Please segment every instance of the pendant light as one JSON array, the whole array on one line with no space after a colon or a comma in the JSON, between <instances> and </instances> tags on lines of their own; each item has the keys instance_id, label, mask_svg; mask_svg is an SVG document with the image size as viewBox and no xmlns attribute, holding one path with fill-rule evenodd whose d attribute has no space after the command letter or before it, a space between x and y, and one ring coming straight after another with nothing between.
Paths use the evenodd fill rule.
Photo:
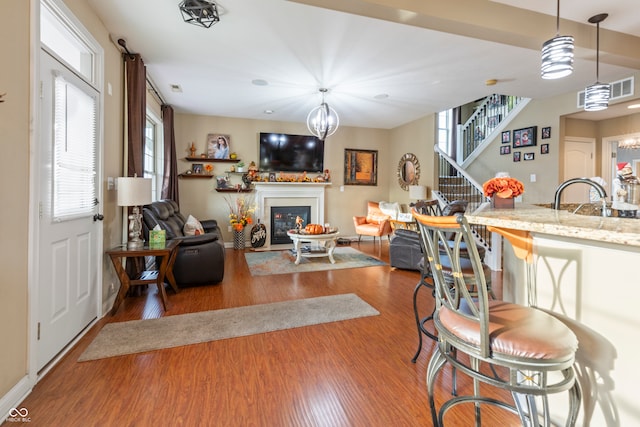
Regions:
<instances>
[{"instance_id":1,"label":"pendant light","mask_svg":"<svg viewBox=\"0 0 640 427\"><path fill-rule=\"evenodd\" d=\"M209 28L216 23L220 21L219 12L215 3L205 0L184 0L179 4L179 8L182 14L184 22L185 22L206 28Z\"/></svg>"},{"instance_id":2,"label":"pendant light","mask_svg":"<svg viewBox=\"0 0 640 427\"><path fill-rule=\"evenodd\" d=\"M339 118L336 111L327 104L324 99L325 94L329 91L325 88L320 88L319 91L322 95L322 103L317 107L311 110L307 117L307 126L310 132L321 140L324 141L326 137L332 135L337 129L339 125Z\"/></svg>"},{"instance_id":3,"label":"pendant light","mask_svg":"<svg viewBox=\"0 0 640 427\"><path fill-rule=\"evenodd\" d=\"M596 63L596 83L587 87L585 90L585 94L584 111L598 111L608 108L608 103L610 96L610 85L608 84L599 82L599 27L601 22L608 17L608 13L602 13L589 18L588 22L597 25Z\"/></svg>"},{"instance_id":4,"label":"pendant light","mask_svg":"<svg viewBox=\"0 0 640 427\"><path fill-rule=\"evenodd\" d=\"M542 47L542 54L541 77L544 79L555 79L564 77L569 75L573 72L574 52L574 40L573 36L565 35L561 36L559 31L560 13L560 0L557 0L556 37L546 41Z\"/></svg>"}]
</instances>

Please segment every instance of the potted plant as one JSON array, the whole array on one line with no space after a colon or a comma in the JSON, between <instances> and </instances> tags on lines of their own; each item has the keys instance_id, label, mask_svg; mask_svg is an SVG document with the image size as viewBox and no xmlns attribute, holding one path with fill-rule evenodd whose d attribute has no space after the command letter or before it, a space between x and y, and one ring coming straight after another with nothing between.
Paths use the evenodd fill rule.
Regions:
<instances>
[{"instance_id":1,"label":"potted plant","mask_svg":"<svg viewBox=\"0 0 640 427\"><path fill-rule=\"evenodd\" d=\"M236 171L242 173L240 172L245 172L245 163L242 161L241 161L236 164Z\"/></svg>"}]
</instances>

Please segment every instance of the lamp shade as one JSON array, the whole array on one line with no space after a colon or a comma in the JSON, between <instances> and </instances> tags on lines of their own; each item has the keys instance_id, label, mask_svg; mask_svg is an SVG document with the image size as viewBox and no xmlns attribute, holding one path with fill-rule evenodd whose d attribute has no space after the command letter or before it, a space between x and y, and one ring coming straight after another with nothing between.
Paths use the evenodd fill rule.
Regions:
<instances>
[{"instance_id":1,"label":"lamp shade","mask_svg":"<svg viewBox=\"0 0 640 427\"><path fill-rule=\"evenodd\" d=\"M544 79L555 79L564 77L569 75L573 72L574 52L574 40L573 36L568 36L557 36L545 42L542 48L542 56L541 77Z\"/></svg>"},{"instance_id":2,"label":"lamp shade","mask_svg":"<svg viewBox=\"0 0 640 427\"><path fill-rule=\"evenodd\" d=\"M152 179L148 178L132 177L118 177L117 182L117 202L118 206L138 206L148 204L152 202Z\"/></svg>"},{"instance_id":3,"label":"lamp shade","mask_svg":"<svg viewBox=\"0 0 640 427\"><path fill-rule=\"evenodd\" d=\"M608 108L608 103L610 96L610 85L597 82L597 83L587 87L585 91L584 111L596 111L603 110Z\"/></svg>"},{"instance_id":4,"label":"lamp shade","mask_svg":"<svg viewBox=\"0 0 640 427\"><path fill-rule=\"evenodd\" d=\"M410 185L409 188L409 195L410 199L421 200L426 199L426 188L425 186L417 185Z\"/></svg>"}]
</instances>

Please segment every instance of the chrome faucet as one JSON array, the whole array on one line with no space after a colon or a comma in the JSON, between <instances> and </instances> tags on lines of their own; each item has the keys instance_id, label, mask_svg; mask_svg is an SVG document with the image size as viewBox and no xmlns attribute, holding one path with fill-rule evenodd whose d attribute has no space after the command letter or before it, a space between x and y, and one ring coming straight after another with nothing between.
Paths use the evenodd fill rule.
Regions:
<instances>
[{"instance_id":1,"label":"chrome faucet","mask_svg":"<svg viewBox=\"0 0 640 427\"><path fill-rule=\"evenodd\" d=\"M573 184L578 183L582 183L587 184L591 186L599 193L602 203L602 216L607 216L606 201L606 190L598 183L587 178L572 178L560 184L556 190L554 198L554 202L552 208L558 210L560 206L561 195L565 188Z\"/></svg>"}]
</instances>

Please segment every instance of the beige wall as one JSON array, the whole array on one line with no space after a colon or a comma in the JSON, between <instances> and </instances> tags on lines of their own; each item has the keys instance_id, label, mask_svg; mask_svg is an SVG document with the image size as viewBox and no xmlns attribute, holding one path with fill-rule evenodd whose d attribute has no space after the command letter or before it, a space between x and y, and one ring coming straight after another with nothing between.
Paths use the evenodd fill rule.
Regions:
<instances>
[{"instance_id":1,"label":"beige wall","mask_svg":"<svg viewBox=\"0 0 640 427\"><path fill-rule=\"evenodd\" d=\"M575 92L545 99L532 100L525 108L521 114L508 124L507 131L530 126L538 126L538 146L520 149L522 153L531 152L535 153L535 161L512 162L512 155L499 156L500 139L496 139L468 169L469 173L480 183L502 171L508 172L510 176L520 179L526 188L522 198L525 203L551 203L558 184L563 180L563 141L568 137L594 138L596 142L596 174L601 174L601 142L604 137L640 132L640 113L613 119L595 121L571 118L571 114L578 112L575 103ZM540 136L541 128L551 126L551 138L542 140ZM549 154L541 155L540 144L549 143ZM640 96L640 89L636 86L636 91L633 97L623 99L625 102ZM536 174L536 182L529 182L532 174ZM640 79L640 74L635 74L635 80Z\"/></svg>"},{"instance_id":2,"label":"beige wall","mask_svg":"<svg viewBox=\"0 0 640 427\"><path fill-rule=\"evenodd\" d=\"M0 205L0 231L4 244L0 250L0 270L4 273L0 285L0 339L3 345L0 355L0 396L4 396L24 378L28 369L29 322L28 301L29 218L32 213L29 208L30 194L30 124L32 108L30 103L31 75L30 48L37 55L37 46L31 38L30 7L31 2L23 0L3 0L0 4L0 14L3 18L3 23L0 27L0 51L8 66L0 67L0 93L7 93L4 103L0 104L0 137L3 153L0 163L3 199L11 202ZM122 74L120 54L109 40L108 33L84 0L65 0L66 4L90 31L105 50L105 86L110 82L113 95L104 95L104 148L103 156L104 176L120 176L122 168ZM101 205L105 217L103 238L105 248L121 242L122 224L120 209L116 206L115 191L106 191L106 177L102 182L104 196ZM103 265L103 296L107 295L108 284L116 278L105 258ZM33 142L33 149L37 151L37 142Z\"/></svg>"},{"instance_id":3,"label":"beige wall","mask_svg":"<svg viewBox=\"0 0 640 427\"><path fill-rule=\"evenodd\" d=\"M389 168L386 172L390 184L389 191L388 200L407 205L411 202L408 191L402 189L398 182L398 168L401 156L406 153L413 153L418 159L420 166L420 176L418 184L426 186L428 190L427 197L430 197L430 192L433 188L435 180L434 167L435 158L433 149L435 138L435 115L430 115L406 124L392 130L390 135L389 146L391 150Z\"/></svg>"},{"instance_id":4,"label":"beige wall","mask_svg":"<svg viewBox=\"0 0 640 427\"><path fill-rule=\"evenodd\" d=\"M0 94L6 93L4 103L0 103L0 142L3 154L0 158L1 195L4 203L0 204L0 233L3 243L0 247L0 269L2 276L0 283L0 337L3 346L0 352L0 396L4 395L27 373L28 321L27 289L28 273L29 166L29 122L30 72L29 63L30 47L29 18L30 2L22 0L3 0L0 4L0 14L3 18L0 27L0 49L3 65L0 69Z\"/></svg>"},{"instance_id":5,"label":"beige wall","mask_svg":"<svg viewBox=\"0 0 640 427\"><path fill-rule=\"evenodd\" d=\"M395 154L390 154L389 138L390 131L341 126L337 132L325 140L325 168L330 170L332 184L326 188L326 204L325 220L349 234L354 234L352 216L365 212L367 200L383 200L388 199L390 188L395 182L386 175L395 161ZM309 134L305 124L230 118L183 114L175 114L175 133L179 172L184 172L190 168L192 164L184 160L193 141L199 153L206 151L206 138L209 133L230 134L230 148L247 164L251 161L258 162L258 138L260 132L277 132L295 134ZM228 193L219 193L215 191L216 184L215 179L180 179L179 186L181 211L201 219L217 219L221 225L225 241L232 241L232 235L227 231L228 208L226 199L233 197ZM344 148L378 150L378 186L344 186L344 191L340 191L343 181ZM229 169L230 163L214 163L213 175L225 175L225 171ZM231 177L233 183L240 182L236 175Z\"/></svg>"}]
</instances>

